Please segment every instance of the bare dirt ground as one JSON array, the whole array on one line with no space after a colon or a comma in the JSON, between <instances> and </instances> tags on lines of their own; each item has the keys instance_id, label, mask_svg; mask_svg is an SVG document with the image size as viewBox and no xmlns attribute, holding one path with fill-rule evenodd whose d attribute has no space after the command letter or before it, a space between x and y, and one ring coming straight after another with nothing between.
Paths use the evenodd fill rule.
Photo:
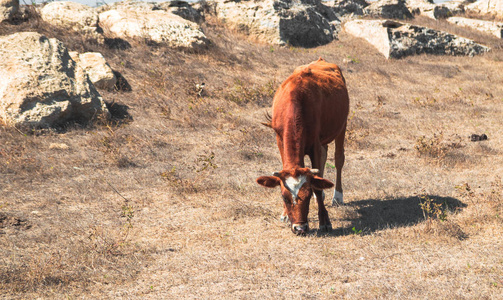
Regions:
<instances>
[{"instance_id":1,"label":"bare dirt ground","mask_svg":"<svg viewBox=\"0 0 503 300\"><path fill-rule=\"evenodd\" d=\"M186 53L140 42L116 49L87 42L80 36L34 20L18 25L1 25L0 35L23 30L37 31L62 40L70 50L102 52L114 70L124 76L126 88L113 92L100 91L114 114L114 121L85 126L74 124L55 130L31 130L0 127L0 299L78 299L82 298L145 299L319 299L336 298L359 299L503 299L503 139L503 42L465 29L461 33L493 48L489 54L470 58L423 55L387 61L371 45L342 33L339 40L325 46L309 49L261 45L210 20L203 28L214 44L202 53ZM282 168L272 130L261 125L275 89L296 67L321 57L340 65L347 81L351 102L343 181L346 205L328 208L334 229L330 234L319 233L315 200L310 213L311 234L304 237L295 236L279 219L282 208L279 191L261 188L254 179ZM413 22L443 29L458 30L444 22L417 19ZM331 148L325 177L334 181L333 144ZM488 140L471 142L471 134L487 134ZM195 84L207 84L200 97Z\"/></svg>"}]
</instances>

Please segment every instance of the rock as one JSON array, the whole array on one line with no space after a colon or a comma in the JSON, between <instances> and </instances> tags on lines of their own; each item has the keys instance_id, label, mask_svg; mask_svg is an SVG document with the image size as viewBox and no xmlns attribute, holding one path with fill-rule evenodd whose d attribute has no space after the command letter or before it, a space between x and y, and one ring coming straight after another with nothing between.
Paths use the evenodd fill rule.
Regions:
<instances>
[{"instance_id":1,"label":"rock","mask_svg":"<svg viewBox=\"0 0 503 300\"><path fill-rule=\"evenodd\" d=\"M187 20L198 23L201 23L204 19L200 12L191 6L188 2L179 0L175 0L173 1L161 2L157 4L161 9L179 16Z\"/></svg>"},{"instance_id":2,"label":"rock","mask_svg":"<svg viewBox=\"0 0 503 300\"><path fill-rule=\"evenodd\" d=\"M437 5L443 6L449 9L452 14L453 15L457 15L464 14L465 12L465 6L468 1L466 0L450 0L452 1L447 1Z\"/></svg>"},{"instance_id":3,"label":"rock","mask_svg":"<svg viewBox=\"0 0 503 300\"><path fill-rule=\"evenodd\" d=\"M356 16L360 16L364 15L364 10L369 4L364 0L335 0L328 3L328 6L332 8L332 9L336 14L339 19L350 18Z\"/></svg>"},{"instance_id":4,"label":"rock","mask_svg":"<svg viewBox=\"0 0 503 300\"><path fill-rule=\"evenodd\" d=\"M434 19L444 19L452 16L453 14L449 8L445 6L441 5L435 5L432 10L423 12L425 13L423 14L426 15Z\"/></svg>"},{"instance_id":5,"label":"rock","mask_svg":"<svg viewBox=\"0 0 503 300\"><path fill-rule=\"evenodd\" d=\"M453 16L453 14L450 9L445 6L441 5L432 5L428 7L426 6L421 9L420 10L420 15L426 16L433 19L444 19Z\"/></svg>"},{"instance_id":6,"label":"rock","mask_svg":"<svg viewBox=\"0 0 503 300\"><path fill-rule=\"evenodd\" d=\"M472 134L470 137L470 139L472 142L481 141L487 140L488 138L486 134L482 134L480 135L476 134Z\"/></svg>"},{"instance_id":7,"label":"rock","mask_svg":"<svg viewBox=\"0 0 503 300\"><path fill-rule=\"evenodd\" d=\"M364 13L374 17L390 19L409 19L414 18L406 5L405 0L379 0L374 2L373 2L368 6L364 9Z\"/></svg>"},{"instance_id":8,"label":"rock","mask_svg":"<svg viewBox=\"0 0 503 300\"><path fill-rule=\"evenodd\" d=\"M196 9L190 4L186 1L178 0L159 2L147 2L131 0L115 2L109 5L104 5L99 7L98 10L101 13L110 10L114 10L123 9L136 11L140 12L159 11L159 10L174 14L179 16L189 21L199 23L203 21L204 19L200 11Z\"/></svg>"},{"instance_id":9,"label":"rock","mask_svg":"<svg viewBox=\"0 0 503 300\"><path fill-rule=\"evenodd\" d=\"M0 79L0 116L6 124L37 127L48 127L57 126L69 121L87 122L100 117L108 117L109 113L101 96L89 79L87 75L71 58L67 50L61 42L55 39L46 37L34 32L22 32L0 37Z\"/></svg>"},{"instance_id":10,"label":"rock","mask_svg":"<svg viewBox=\"0 0 503 300\"><path fill-rule=\"evenodd\" d=\"M406 5L411 13L414 15L423 15L428 11L432 11L436 5L432 1L428 0L406 0Z\"/></svg>"},{"instance_id":11,"label":"rock","mask_svg":"<svg viewBox=\"0 0 503 300\"><path fill-rule=\"evenodd\" d=\"M11 20L18 13L19 9L19 0L0 0L0 22L6 21L7 20Z\"/></svg>"},{"instance_id":12,"label":"rock","mask_svg":"<svg viewBox=\"0 0 503 300\"><path fill-rule=\"evenodd\" d=\"M448 22L460 26L468 27L479 31L491 34L499 38L503 38L503 22L488 21L472 19L465 18L459 17L452 17L447 19Z\"/></svg>"},{"instance_id":13,"label":"rock","mask_svg":"<svg viewBox=\"0 0 503 300\"><path fill-rule=\"evenodd\" d=\"M471 56L489 51L489 48L478 44L468 39L463 38L444 32L408 24L403 24L395 21L385 20L354 20L345 23L344 28L351 35L365 39L374 46L387 58L400 58L405 56L424 53L442 55L466 55Z\"/></svg>"},{"instance_id":14,"label":"rock","mask_svg":"<svg viewBox=\"0 0 503 300\"><path fill-rule=\"evenodd\" d=\"M31 5L20 5L18 11L11 20L15 23L19 24L20 23L28 21L30 19L35 18L39 18L39 11L35 6Z\"/></svg>"},{"instance_id":15,"label":"rock","mask_svg":"<svg viewBox=\"0 0 503 300\"><path fill-rule=\"evenodd\" d=\"M472 13L502 19L503 17L503 0L480 0L465 6L466 11Z\"/></svg>"},{"instance_id":16,"label":"rock","mask_svg":"<svg viewBox=\"0 0 503 300\"><path fill-rule=\"evenodd\" d=\"M427 0L407 0L407 6L412 13L416 15L421 15L429 17L435 19L444 19L452 16L455 14L459 14L465 12L462 4L449 3L445 2L441 4L435 4Z\"/></svg>"},{"instance_id":17,"label":"rock","mask_svg":"<svg viewBox=\"0 0 503 300\"><path fill-rule=\"evenodd\" d=\"M67 144L63 143L52 143L49 145L49 149L54 150L68 150L70 148Z\"/></svg>"},{"instance_id":18,"label":"rock","mask_svg":"<svg viewBox=\"0 0 503 300\"><path fill-rule=\"evenodd\" d=\"M122 9L123 10L133 10L139 12L147 12L155 10L162 10L156 2L148 2L133 0L127 0L123 1L119 1L106 5L98 6L97 10L99 14L105 12L105 11Z\"/></svg>"},{"instance_id":19,"label":"rock","mask_svg":"<svg viewBox=\"0 0 503 300\"><path fill-rule=\"evenodd\" d=\"M104 39L101 33L101 30L98 25L98 13L94 8L78 3L67 1L63 1L61 2L51 2L44 6L40 11L41 18L46 22L56 26L62 26L82 33L91 39L94 39L103 44Z\"/></svg>"},{"instance_id":20,"label":"rock","mask_svg":"<svg viewBox=\"0 0 503 300\"><path fill-rule=\"evenodd\" d=\"M271 44L282 45L289 44L293 46L308 47L312 47L327 44L337 37L340 26L340 22L333 11L318 0L306 1L278 0L252 1L248 0L236 1L218 0L216 6L216 14L219 19L232 29L243 32L258 40Z\"/></svg>"},{"instance_id":21,"label":"rock","mask_svg":"<svg viewBox=\"0 0 503 300\"><path fill-rule=\"evenodd\" d=\"M171 13L161 10L136 10L117 8L119 9L110 10L99 14L100 26L107 32L117 37L126 39L130 38L143 39L161 44L164 44L174 48L183 48L195 50L200 50L205 48L209 45L209 41L196 23L191 22Z\"/></svg>"},{"instance_id":22,"label":"rock","mask_svg":"<svg viewBox=\"0 0 503 300\"><path fill-rule=\"evenodd\" d=\"M106 61L102 54L97 52L89 52L81 54L77 52L69 52L72 59L77 63L78 67L82 68L88 75L90 80L96 87L108 90L112 90L117 82L117 79L113 71Z\"/></svg>"}]
</instances>

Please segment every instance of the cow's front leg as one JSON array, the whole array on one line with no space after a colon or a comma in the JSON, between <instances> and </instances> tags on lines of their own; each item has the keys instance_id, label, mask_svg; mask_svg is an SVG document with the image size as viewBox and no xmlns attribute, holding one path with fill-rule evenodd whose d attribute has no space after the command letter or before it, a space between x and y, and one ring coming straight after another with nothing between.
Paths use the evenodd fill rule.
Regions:
<instances>
[{"instance_id":1,"label":"cow's front leg","mask_svg":"<svg viewBox=\"0 0 503 300\"><path fill-rule=\"evenodd\" d=\"M322 191L317 191L319 190L315 191L315 195L317 200L318 206L319 228L320 231L327 231L327 232L332 230L332 227L328 213L324 203L325 193Z\"/></svg>"},{"instance_id":2,"label":"cow's front leg","mask_svg":"<svg viewBox=\"0 0 503 300\"><path fill-rule=\"evenodd\" d=\"M332 226L324 202L325 197L325 193L321 190L314 190L314 195L316 198L318 205L319 229L321 231L328 231L332 230ZM315 150L310 156L313 167L318 169L318 176L323 177L324 175L324 170L327 158L328 145L324 145L318 144L318 147L315 148Z\"/></svg>"}]
</instances>

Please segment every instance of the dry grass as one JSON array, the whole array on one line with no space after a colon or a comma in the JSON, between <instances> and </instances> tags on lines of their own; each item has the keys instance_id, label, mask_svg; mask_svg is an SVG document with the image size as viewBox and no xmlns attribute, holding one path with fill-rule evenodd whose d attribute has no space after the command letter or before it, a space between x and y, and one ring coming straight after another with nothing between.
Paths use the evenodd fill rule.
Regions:
<instances>
[{"instance_id":1,"label":"dry grass","mask_svg":"<svg viewBox=\"0 0 503 300\"><path fill-rule=\"evenodd\" d=\"M133 41L129 49L114 49L84 40L77 34L60 31L38 21L0 27L0 35L20 30L35 30L62 40L71 50L102 52L112 67L126 79L131 91L101 92L115 114L113 123L82 126L74 124L58 130L26 131L0 127L0 292L1 298L87 298L196 299L207 298L396 299L411 298L502 299L503 289L503 199L501 182L503 135L501 49L473 58L422 55L389 62L368 44L341 33L340 40L314 49L280 48L257 44L224 29L210 20L204 29L214 45L206 52L189 53ZM335 230L330 234L317 233L316 204L312 204L310 236L297 238L278 219L281 212L280 192L262 189L253 180L282 167L272 132L261 124L271 100L271 91L298 66L321 57L339 64L345 74L352 103L343 180L347 205L328 208ZM329 158L326 178L335 179L333 153ZM486 133L489 140L471 143L468 135ZM206 87L200 97L195 85L205 81ZM494 43L491 37L480 36L481 42Z\"/></svg>"}]
</instances>

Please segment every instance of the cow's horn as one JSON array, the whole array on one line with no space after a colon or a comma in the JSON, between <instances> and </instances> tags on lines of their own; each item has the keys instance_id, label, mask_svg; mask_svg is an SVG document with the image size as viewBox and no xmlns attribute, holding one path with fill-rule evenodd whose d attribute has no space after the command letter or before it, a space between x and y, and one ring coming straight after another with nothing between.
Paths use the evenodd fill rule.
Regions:
<instances>
[{"instance_id":1,"label":"cow's horn","mask_svg":"<svg viewBox=\"0 0 503 300\"><path fill-rule=\"evenodd\" d=\"M319 169L310 169L311 173L316 174L320 173L319 172Z\"/></svg>"}]
</instances>

